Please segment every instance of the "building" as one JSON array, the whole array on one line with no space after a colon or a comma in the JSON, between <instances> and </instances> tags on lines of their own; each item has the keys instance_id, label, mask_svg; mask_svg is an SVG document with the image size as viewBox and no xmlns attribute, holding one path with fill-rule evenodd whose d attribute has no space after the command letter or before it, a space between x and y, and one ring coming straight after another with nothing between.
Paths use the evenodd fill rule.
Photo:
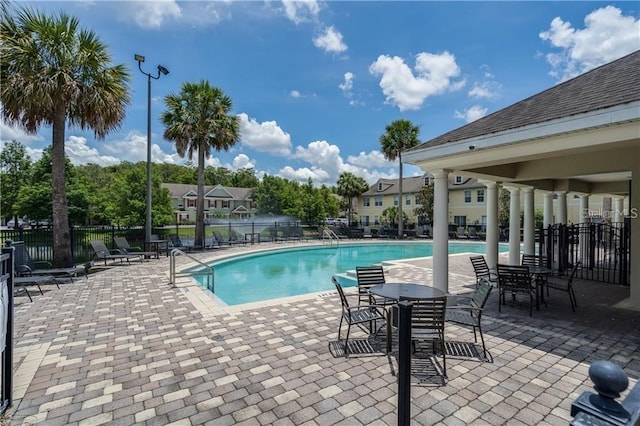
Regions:
<instances>
[{"instance_id":1,"label":"building","mask_svg":"<svg viewBox=\"0 0 640 426\"><path fill-rule=\"evenodd\" d=\"M220 185L204 187L204 216L206 222L215 218L230 219L245 219L254 216L255 212L252 197L252 188L243 188L227 187ZM170 191L173 209L174 209L176 223L195 223L197 200L197 185L163 183L162 187L166 188Z\"/></svg>"}]
</instances>

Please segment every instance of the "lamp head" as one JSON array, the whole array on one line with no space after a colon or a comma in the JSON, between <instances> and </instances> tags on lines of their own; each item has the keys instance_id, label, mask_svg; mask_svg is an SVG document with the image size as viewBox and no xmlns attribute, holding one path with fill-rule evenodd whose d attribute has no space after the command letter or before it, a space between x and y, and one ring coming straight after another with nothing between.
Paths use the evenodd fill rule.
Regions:
<instances>
[{"instance_id":1,"label":"lamp head","mask_svg":"<svg viewBox=\"0 0 640 426\"><path fill-rule=\"evenodd\" d=\"M140 62L144 62L145 60L145 56L137 54L135 54L134 57L136 61Z\"/></svg>"},{"instance_id":2,"label":"lamp head","mask_svg":"<svg viewBox=\"0 0 640 426\"><path fill-rule=\"evenodd\" d=\"M165 75L169 74L169 70L163 66L162 65L158 65L157 70L158 68L158 71L164 75Z\"/></svg>"}]
</instances>

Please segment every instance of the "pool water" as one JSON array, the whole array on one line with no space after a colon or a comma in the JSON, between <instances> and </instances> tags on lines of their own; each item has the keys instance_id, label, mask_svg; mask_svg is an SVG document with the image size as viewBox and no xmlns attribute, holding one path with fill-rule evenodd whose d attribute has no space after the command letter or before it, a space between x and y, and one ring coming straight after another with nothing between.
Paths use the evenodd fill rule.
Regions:
<instances>
[{"instance_id":1,"label":"pool water","mask_svg":"<svg viewBox=\"0 0 640 426\"><path fill-rule=\"evenodd\" d=\"M215 290L215 295L228 305L233 305L330 290L334 288L331 279L333 275L344 273L357 267L375 264L384 261L432 256L432 242L402 243L389 243L376 244L341 244L337 247L317 246L291 248L248 254L213 262ZM449 242L449 254L466 253L485 253L485 243L459 243ZM195 274L193 278L204 285L205 279ZM346 285L355 285L355 281L341 280ZM509 249L501 246L500 251Z\"/></svg>"}]
</instances>

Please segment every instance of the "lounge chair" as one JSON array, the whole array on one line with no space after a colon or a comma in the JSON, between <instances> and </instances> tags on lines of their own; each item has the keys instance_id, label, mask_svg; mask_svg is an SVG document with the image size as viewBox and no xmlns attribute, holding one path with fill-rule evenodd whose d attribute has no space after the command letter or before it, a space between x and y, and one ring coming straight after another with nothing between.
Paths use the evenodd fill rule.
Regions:
<instances>
[{"instance_id":1,"label":"lounge chair","mask_svg":"<svg viewBox=\"0 0 640 426\"><path fill-rule=\"evenodd\" d=\"M113 239L116 246L119 251L123 254L129 254L138 255L151 258L149 257L155 256L157 259L159 256L159 252L155 251L143 251L142 248L134 246L130 246L126 237L114 237Z\"/></svg>"},{"instance_id":2,"label":"lounge chair","mask_svg":"<svg viewBox=\"0 0 640 426\"><path fill-rule=\"evenodd\" d=\"M14 242L12 247L15 247L14 253L15 259L15 271L17 276L46 276L63 277L71 279L73 282L73 277L82 274L88 279L87 270L84 266L77 266L65 268L53 268L51 263L47 261L33 261L26 246L25 246L23 242Z\"/></svg>"},{"instance_id":3,"label":"lounge chair","mask_svg":"<svg viewBox=\"0 0 640 426\"><path fill-rule=\"evenodd\" d=\"M169 236L169 248L172 249L178 249L184 251L190 252L195 248L191 245L185 245L177 234L173 234Z\"/></svg>"},{"instance_id":4,"label":"lounge chair","mask_svg":"<svg viewBox=\"0 0 640 426\"><path fill-rule=\"evenodd\" d=\"M106 246L102 240L97 239L89 241L94 251L94 259L99 261L104 260L106 266L108 261L120 260L121 262L125 260L129 263L133 258L133 260L137 259L142 261L143 256L136 254L124 254L117 249L110 250Z\"/></svg>"}]
</instances>

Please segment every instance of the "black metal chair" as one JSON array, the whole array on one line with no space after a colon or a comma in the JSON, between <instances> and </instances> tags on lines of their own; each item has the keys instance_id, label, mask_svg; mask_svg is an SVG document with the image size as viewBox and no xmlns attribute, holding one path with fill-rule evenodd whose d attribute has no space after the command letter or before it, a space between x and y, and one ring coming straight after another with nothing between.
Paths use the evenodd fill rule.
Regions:
<instances>
[{"instance_id":1,"label":"black metal chair","mask_svg":"<svg viewBox=\"0 0 640 426\"><path fill-rule=\"evenodd\" d=\"M384 284L386 283L383 266L378 265L374 265L372 266L364 266L356 267L356 274L358 290L359 302L361 304L365 304L386 305L395 303L395 301L390 301L383 298L377 297L369 293L369 289L377 285Z\"/></svg>"},{"instance_id":2,"label":"black metal chair","mask_svg":"<svg viewBox=\"0 0 640 426\"><path fill-rule=\"evenodd\" d=\"M469 326L473 327L474 340L477 344L477 335L476 330L477 328L481 339L484 357L487 358L487 352L482 332L481 324L482 314L486 303L489 297L493 287L491 283L486 279L482 279L471 296L456 296L456 305L448 305L446 311L445 317L446 321L457 324ZM462 304L458 302L462 301L468 301L468 303Z\"/></svg>"},{"instance_id":3,"label":"black metal chair","mask_svg":"<svg viewBox=\"0 0 640 426\"><path fill-rule=\"evenodd\" d=\"M537 300L537 289L532 277L527 266L517 265L509 265L497 264L498 274L499 309L501 312L501 305L505 303L506 299L505 294L510 293L514 302L517 294L526 294L529 298L529 304L530 316L532 316L533 303L534 299Z\"/></svg>"},{"instance_id":4,"label":"black metal chair","mask_svg":"<svg viewBox=\"0 0 640 426\"><path fill-rule=\"evenodd\" d=\"M470 260L474 269L474 272L476 276L476 286L484 279L488 280L493 286L497 286L497 274L489 268L489 267L484 256L480 255L481 256L471 256Z\"/></svg>"},{"instance_id":5,"label":"black metal chair","mask_svg":"<svg viewBox=\"0 0 640 426\"><path fill-rule=\"evenodd\" d=\"M581 264L581 262L576 262L573 266L570 273L568 277L557 276L551 277L546 280L545 285L547 289L547 295L549 289L552 289L567 292L569 295L572 310L574 313L577 306L577 302L575 294L573 287L573 281L577 271Z\"/></svg>"},{"instance_id":6,"label":"black metal chair","mask_svg":"<svg viewBox=\"0 0 640 426\"><path fill-rule=\"evenodd\" d=\"M543 255L527 254L522 254L521 265L526 266L547 267L547 257ZM547 275L546 274L542 275L536 275L535 277L538 288L542 290L546 285L547 281ZM549 294L547 288L547 295ZM545 296L542 293L541 296Z\"/></svg>"},{"instance_id":7,"label":"black metal chair","mask_svg":"<svg viewBox=\"0 0 640 426\"><path fill-rule=\"evenodd\" d=\"M363 327L367 325L370 330L377 321L385 321L385 315L374 305L365 305L361 304L356 306L350 306L342 287L335 277L331 277L341 299L342 310L338 334L338 340L340 340L342 323L345 321L347 325L347 331L344 344L344 354L347 358L349 351L349 347L348 342L351 326L354 325ZM363 330L367 331L365 328Z\"/></svg>"},{"instance_id":8,"label":"black metal chair","mask_svg":"<svg viewBox=\"0 0 640 426\"><path fill-rule=\"evenodd\" d=\"M446 378L446 353L444 327L445 323L446 301L446 296L436 298L416 300L412 302L413 306L411 316L411 338L412 342L421 341L426 341L431 342L434 355L436 354L436 348L439 346L443 360L443 374Z\"/></svg>"}]
</instances>

